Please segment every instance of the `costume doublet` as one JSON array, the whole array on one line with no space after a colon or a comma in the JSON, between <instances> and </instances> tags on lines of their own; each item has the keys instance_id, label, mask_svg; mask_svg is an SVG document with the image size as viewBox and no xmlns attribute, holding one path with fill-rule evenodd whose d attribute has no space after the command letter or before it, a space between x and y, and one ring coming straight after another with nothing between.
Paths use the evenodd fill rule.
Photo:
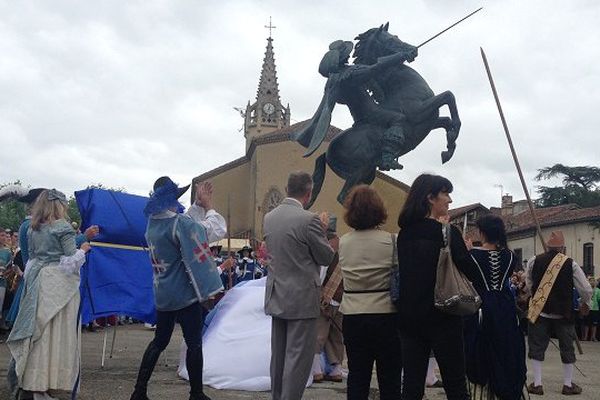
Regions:
<instances>
[{"instance_id":1,"label":"costume doublet","mask_svg":"<svg viewBox=\"0 0 600 400\"><path fill-rule=\"evenodd\" d=\"M149 219L146 236L150 248L154 273L154 289L156 308L160 311L172 311L184 308L200 300L204 300L222 290L221 280L213 263L207 262L213 258L208 246L206 229L188 216L177 214L171 211L165 211L159 214L152 215ZM188 271L192 273L193 279L189 276Z\"/></svg>"}]
</instances>

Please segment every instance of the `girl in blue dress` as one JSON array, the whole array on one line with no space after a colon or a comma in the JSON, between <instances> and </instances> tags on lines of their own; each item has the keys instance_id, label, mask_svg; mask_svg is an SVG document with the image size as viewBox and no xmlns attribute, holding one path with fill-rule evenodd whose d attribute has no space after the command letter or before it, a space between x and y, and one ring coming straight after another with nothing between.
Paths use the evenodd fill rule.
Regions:
<instances>
[{"instance_id":1,"label":"girl in blue dress","mask_svg":"<svg viewBox=\"0 0 600 400\"><path fill-rule=\"evenodd\" d=\"M504 224L501 218L493 215L486 215L477 220L476 225L479 231L482 246L471 250L471 255L479 271L479 277L472 282L483 300L480 311L465 320L465 339L466 371L473 400L483 399L490 400L517 400L526 398L525 382L526 378L525 344L523 334L520 329L515 300L510 288L510 278L517 264L515 254L508 249Z\"/></svg>"}]
</instances>

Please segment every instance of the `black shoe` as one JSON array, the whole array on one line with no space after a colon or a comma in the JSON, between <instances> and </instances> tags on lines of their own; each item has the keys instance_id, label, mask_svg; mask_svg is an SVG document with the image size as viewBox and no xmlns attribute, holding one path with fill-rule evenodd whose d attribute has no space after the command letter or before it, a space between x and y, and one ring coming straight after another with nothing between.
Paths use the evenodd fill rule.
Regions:
<instances>
[{"instance_id":1,"label":"black shoe","mask_svg":"<svg viewBox=\"0 0 600 400\"><path fill-rule=\"evenodd\" d=\"M131 395L130 400L150 400L147 396L147 385L156 364L162 351L152 341L148 346L143 356L133 394Z\"/></svg>"},{"instance_id":2,"label":"black shoe","mask_svg":"<svg viewBox=\"0 0 600 400\"><path fill-rule=\"evenodd\" d=\"M131 395L130 400L150 400L147 396L146 394L139 394L134 391L135 392Z\"/></svg>"}]
</instances>

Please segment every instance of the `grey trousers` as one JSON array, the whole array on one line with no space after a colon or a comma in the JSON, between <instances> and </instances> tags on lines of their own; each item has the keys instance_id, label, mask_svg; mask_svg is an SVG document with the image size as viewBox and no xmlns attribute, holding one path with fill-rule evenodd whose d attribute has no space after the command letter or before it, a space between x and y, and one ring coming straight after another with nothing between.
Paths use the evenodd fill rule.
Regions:
<instances>
[{"instance_id":1,"label":"grey trousers","mask_svg":"<svg viewBox=\"0 0 600 400\"><path fill-rule=\"evenodd\" d=\"M528 348L529 346L528 358L543 362L545 358L545 353L551 339L551 333L554 332L559 342L561 361L566 364L575 363L576 359L573 342L576 334L573 322L562 319L552 319L539 316L534 325L530 322L528 326Z\"/></svg>"},{"instance_id":2,"label":"grey trousers","mask_svg":"<svg viewBox=\"0 0 600 400\"><path fill-rule=\"evenodd\" d=\"M271 362L270 367L272 400L301 400L303 394L311 372L312 363L314 356L314 348L316 340L316 319L289 320L272 317L271 348Z\"/></svg>"}]
</instances>

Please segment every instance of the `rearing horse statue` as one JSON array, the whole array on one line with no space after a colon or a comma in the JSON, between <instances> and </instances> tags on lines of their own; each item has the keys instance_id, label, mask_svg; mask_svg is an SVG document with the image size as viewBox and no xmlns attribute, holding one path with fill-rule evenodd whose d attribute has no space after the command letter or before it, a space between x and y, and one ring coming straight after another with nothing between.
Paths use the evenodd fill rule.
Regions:
<instances>
[{"instance_id":1,"label":"rearing horse statue","mask_svg":"<svg viewBox=\"0 0 600 400\"><path fill-rule=\"evenodd\" d=\"M342 204L348 192L355 184L372 184L377 169L386 170L403 168L396 159L417 147L433 129L442 128L446 131L447 148L442 154L442 164L452 157L461 125L454 96L449 90L436 96L421 75L404 63L413 61L417 54L417 48L401 41L398 37L388 32L389 23L360 34L354 52L354 64L348 64L348 59L353 47L352 42L338 40L332 43L319 66L319 73L328 78L325 88L323 98L309 125L295 135L295 140L307 149L305 158L315 152L324 140L331 121L331 114L336 103L347 105L354 120L353 125L339 134L331 141L327 150L317 158L313 175L313 196L309 205L313 204L321 190L327 165L346 182L336 200ZM448 105L451 117L439 117L439 108Z\"/></svg>"}]
</instances>

